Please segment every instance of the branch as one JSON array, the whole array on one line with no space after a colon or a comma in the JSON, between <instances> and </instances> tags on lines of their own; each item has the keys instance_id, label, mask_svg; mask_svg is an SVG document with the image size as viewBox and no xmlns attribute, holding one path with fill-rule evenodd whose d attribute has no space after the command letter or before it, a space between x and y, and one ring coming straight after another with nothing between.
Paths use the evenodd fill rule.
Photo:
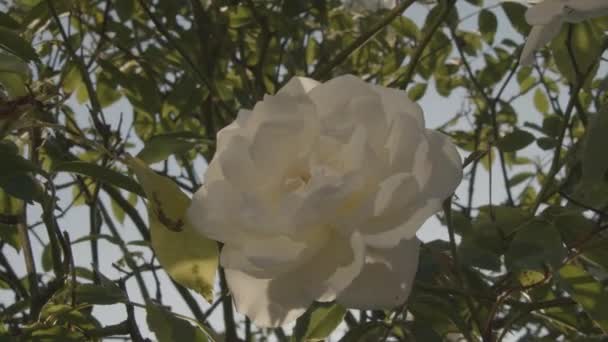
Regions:
<instances>
[{"instance_id":1,"label":"branch","mask_svg":"<svg viewBox=\"0 0 608 342\"><path fill-rule=\"evenodd\" d=\"M404 75L402 81L400 77L393 81L389 86L393 86L401 82L400 88L407 89L407 87L412 80L414 73L424 51L434 35L437 30L450 13L456 2L455 0L447 0L447 4L446 6L440 15L440 17L426 33L422 40L415 51L411 59L407 69ZM441 3L436 6L442 6Z\"/></svg>"},{"instance_id":2,"label":"branch","mask_svg":"<svg viewBox=\"0 0 608 342\"><path fill-rule=\"evenodd\" d=\"M416 1L414 0L406 0L401 3L392 10L379 22L368 31L364 33L343 50L326 64L313 71L311 77L320 81L326 79L334 68L342 63L354 52L367 43L367 42L399 16L411 5Z\"/></svg>"}]
</instances>

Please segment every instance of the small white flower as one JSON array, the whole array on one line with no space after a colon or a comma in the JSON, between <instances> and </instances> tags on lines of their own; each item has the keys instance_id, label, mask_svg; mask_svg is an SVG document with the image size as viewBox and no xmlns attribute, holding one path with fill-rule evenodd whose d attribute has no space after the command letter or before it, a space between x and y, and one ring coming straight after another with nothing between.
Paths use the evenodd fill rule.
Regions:
<instances>
[{"instance_id":1,"label":"small white flower","mask_svg":"<svg viewBox=\"0 0 608 342\"><path fill-rule=\"evenodd\" d=\"M396 6L397 0L344 0L344 5L349 8L356 10L361 10L374 11L382 9L391 9Z\"/></svg>"},{"instance_id":2,"label":"small white flower","mask_svg":"<svg viewBox=\"0 0 608 342\"><path fill-rule=\"evenodd\" d=\"M217 150L206 172L204 185L195 195L188 213L189 220L203 235L224 243L220 259L238 311L248 316L259 326L277 326L293 320L302 314L313 301L337 301L347 307L367 309L390 308L404 302L410 292L417 267L418 244L415 233L424 222L441 208L441 202L453 192L462 178L461 159L449 138L440 133L425 129L422 109L401 91L368 84L353 76L342 76L322 84L307 78L295 77L274 96L268 95L250 111L242 110L236 120L218 133Z\"/></svg>"},{"instance_id":3,"label":"small white flower","mask_svg":"<svg viewBox=\"0 0 608 342\"><path fill-rule=\"evenodd\" d=\"M533 60L533 56L534 52L551 41L555 37L559 34L561 27L564 22L573 23L577 23L587 19L608 15L608 0L545 0L528 9L526 13L526 21L533 26L520 57L520 63L523 65L530 65Z\"/></svg>"}]
</instances>

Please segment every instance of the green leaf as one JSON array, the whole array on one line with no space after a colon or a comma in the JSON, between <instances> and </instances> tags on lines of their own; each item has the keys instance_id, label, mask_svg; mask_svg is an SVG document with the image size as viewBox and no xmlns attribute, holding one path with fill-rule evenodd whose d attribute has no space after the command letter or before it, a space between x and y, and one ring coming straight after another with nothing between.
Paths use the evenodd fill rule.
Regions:
<instances>
[{"instance_id":1,"label":"green leaf","mask_svg":"<svg viewBox=\"0 0 608 342\"><path fill-rule=\"evenodd\" d=\"M305 341L321 341L328 337L338 326L342 322L343 318L346 313L346 309L339 304L329 303L321 303L315 302L307 311L307 312L296 321L296 325L294 329L294 334L292 340L296 342Z\"/></svg>"},{"instance_id":2,"label":"green leaf","mask_svg":"<svg viewBox=\"0 0 608 342\"><path fill-rule=\"evenodd\" d=\"M174 342L178 341L191 342L206 342L209 340L203 331L193 326L185 320L176 317L174 314L163 307L152 302L148 301L146 304L147 320L147 324L156 336L158 342Z\"/></svg>"},{"instance_id":3,"label":"green leaf","mask_svg":"<svg viewBox=\"0 0 608 342\"><path fill-rule=\"evenodd\" d=\"M514 152L522 149L534 142L535 138L531 133L519 129L515 129L514 131L506 135L500 139L497 143L497 145L501 151L506 152Z\"/></svg>"},{"instance_id":4,"label":"green leaf","mask_svg":"<svg viewBox=\"0 0 608 342\"><path fill-rule=\"evenodd\" d=\"M499 270L501 266L500 258L503 248L503 243L496 227L490 220L482 219L471 226L471 229L462 233L462 242L458 245L458 249L461 263L468 267L472 266L492 270Z\"/></svg>"},{"instance_id":5,"label":"green leaf","mask_svg":"<svg viewBox=\"0 0 608 342\"><path fill-rule=\"evenodd\" d=\"M604 290L604 286L584 269L578 266L571 264L567 264L559 270L560 279L564 288L572 297L576 302L580 304L593 320L600 326L604 333L608 333L608 293Z\"/></svg>"},{"instance_id":6,"label":"green leaf","mask_svg":"<svg viewBox=\"0 0 608 342\"><path fill-rule=\"evenodd\" d=\"M350 329L338 342L365 342L380 341L386 333L386 327L383 323L379 322L367 322Z\"/></svg>"},{"instance_id":7,"label":"green leaf","mask_svg":"<svg viewBox=\"0 0 608 342\"><path fill-rule=\"evenodd\" d=\"M84 87L84 84L77 66L74 64L67 64L63 69L63 78L62 87L65 93L70 94L76 91L80 88Z\"/></svg>"},{"instance_id":8,"label":"green leaf","mask_svg":"<svg viewBox=\"0 0 608 342\"><path fill-rule=\"evenodd\" d=\"M558 115L548 115L543 119L542 130L544 133L551 137L559 137L563 128L564 122L562 117Z\"/></svg>"},{"instance_id":9,"label":"green leaf","mask_svg":"<svg viewBox=\"0 0 608 342\"><path fill-rule=\"evenodd\" d=\"M51 342L81 342L86 338L81 332L75 331L66 327L57 325L47 328L43 326L42 327L31 332L28 340L32 341Z\"/></svg>"},{"instance_id":10,"label":"green leaf","mask_svg":"<svg viewBox=\"0 0 608 342\"><path fill-rule=\"evenodd\" d=\"M27 88L26 83L22 77L17 74L10 72L0 72L0 85L6 92L9 98L13 99L19 97L27 95Z\"/></svg>"},{"instance_id":11,"label":"green leaf","mask_svg":"<svg viewBox=\"0 0 608 342\"><path fill-rule=\"evenodd\" d=\"M542 113L548 113L549 109L549 105L550 105L546 95L545 95L543 91L537 88L535 91L533 99L534 103L535 106L538 111Z\"/></svg>"},{"instance_id":12,"label":"green leaf","mask_svg":"<svg viewBox=\"0 0 608 342\"><path fill-rule=\"evenodd\" d=\"M26 61L35 61L39 59L36 52L29 43L22 39L18 34L11 30L4 27L0 27L0 47L6 51Z\"/></svg>"},{"instance_id":13,"label":"green leaf","mask_svg":"<svg viewBox=\"0 0 608 342\"><path fill-rule=\"evenodd\" d=\"M135 7L135 0L120 0L115 3L116 11L118 15L119 18L124 22L129 20L132 19Z\"/></svg>"},{"instance_id":14,"label":"green leaf","mask_svg":"<svg viewBox=\"0 0 608 342\"><path fill-rule=\"evenodd\" d=\"M54 172L66 172L75 173L90 177L97 181L105 182L106 183L140 195L144 197L144 192L140 185L131 178L113 170L92 163L77 161L72 162L64 162L57 164L54 168Z\"/></svg>"},{"instance_id":15,"label":"green leaf","mask_svg":"<svg viewBox=\"0 0 608 342\"><path fill-rule=\"evenodd\" d=\"M583 177L585 181L590 182L602 180L608 168L608 158L606 158L606 148L608 145L608 107L607 107L591 118L588 126L586 135L584 139L584 144L582 153L583 167Z\"/></svg>"},{"instance_id":16,"label":"green leaf","mask_svg":"<svg viewBox=\"0 0 608 342\"><path fill-rule=\"evenodd\" d=\"M67 324L77 326L79 331L95 329L99 327L99 324L95 318L90 315L90 313L83 309L79 310L70 305L62 304L56 304L49 301L43 308L40 314L40 321L52 321L57 325L62 325Z\"/></svg>"},{"instance_id":17,"label":"green leaf","mask_svg":"<svg viewBox=\"0 0 608 342\"><path fill-rule=\"evenodd\" d=\"M505 262L509 270L515 272L516 274L527 271L544 271L546 266L554 268L560 266L566 254L559 231L555 228L551 222L539 218L531 220L518 229L505 255Z\"/></svg>"},{"instance_id":18,"label":"green leaf","mask_svg":"<svg viewBox=\"0 0 608 342\"><path fill-rule=\"evenodd\" d=\"M245 6L237 6L232 8L232 9L229 13L229 28L240 28L246 26L253 21L253 15L251 9Z\"/></svg>"},{"instance_id":19,"label":"green leaf","mask_svg":"<svg viewBox=\"0 0 608 342\"><path fill-rule=\"evenodd\" d=\"M516 174L510 178L508 182L508 186L511 187L515 186L523 182L528 180L536 175L535 173L529 172L523 172Z\"/></svg>"},{"instance_id":20,"label":"green leaf","mask_svg":"<svg viewBox=\"0 0 608 342\"><path fill-rule=\"evenodd\" d=\"M0 148L0 178L30 172L44 174L46 173L35 164L15 153L18 151L8 148Z\"/></svg>"},{"instance_id":21,"label":"green leaf","mask_svg":"<svg viewBox=\"0 0 608 342\"><path fill-rule=\"evenodd\" d=\"M218 247L216 242L206 238L194 230L190 223L186 221L185 213L190 204L190 199L182 193L178 186L168 178L158 175L139 159L132 158L127 161L129 166L137 176L148 198L148 214L150 225L152 246L162 266L175 281L202 294L207 301L211 302L213 298L213 289L216 270L218 266Z\"/></svg>"},{"instance_id":22,"label":"green leaf","mask_svg":"<svg viewBox=\"0 0 608 342\"><path fill-rule=\"evenodd\" d=\"M492 44L494 42L494 38L498 27L498 22L495 14L491 11L484 9L479 13L478 24L479 30L483 38L488 44Z\"/></svg>"},{"instance_id":23,"label":"green leaf","mask_svg":"<svg viewBox=\"0 0 608 342\"><path fill-rule=\"evenodd\" d=\"M35 201L41 202L44 194L43 189L34 177L29 173L38 173L46 176L46 173L35 164L17 154L18 150L15 145L4 140L0 144L0 188L9 194L15 197L28 202Z\"/></svg>"},{"instance_id":24,"label":"green leaf","mask_svg":"<svg viewBox=\"0 0 608 342\"><path fill-rule=\"evenodd\" d=\"M52 269L53 265L51 250L50 244L46 244L44 248L41 257L41 262L42 268L44 272L48 272Z\"/></svg>"},{"instance_id":25,"label":"green leaf","mask_svg":"<svg viewBox=\"0 0 608 342\"><path fill-rule=\"evenodd\" d=\"M0 26L10 29L17 30L21 28L21 24L14 19L8 14L1 12L0 13Z\"/></svg>"},{"instance_id":26,"label":"green leaf","mask_svg":"<svg viewBox=\"0 0 608 342\"><path fill-rule=\"evenodd\" d=\"M0 222L0 240L6 243L14 248L18 252L20 251L21 247L18 236L18 232L15 226L7 225Z\"/></svg>"},{"instance_id":27,"label":"green leaf","mask_svg":"<svg viewBox=\"0 0 608 342\"><path fill-rule=\"evenodd\" d=\"M27 91L26 84L30 77L30 71L26 63L17 57L12 55L0 52L0 84L6 91L10 98L14 98L26 95Z\"/></svg>"},{"instance_id":28,"label":"green leaf","mask_svg":"<svg viewBox=\"0 0 608 342\"><path fill-rule=\"evenodd\" d=\"M320 52L320 48L319 44L315 38L311 36L310 35L307 41L306 50L305 60L307 65L312 66L318 58Z\"/></svg>"},{"instance_id":29,"label":"green leaf","mask_svg":"<svg viewBox=\"0 0 608 342\"><path fill-rule=\"evenodd\" d=\"M557 145L557 141L553 138L543 137L539 137L536 142L539 147L544 150L549 150L555 148Z\"/></svg>"},{"instance_id":30,"label":"green leaf","mask_svg":"<svg viewBox=\"0 0 608 342\"><path fill-rule=\"evenodd\" d=\"M400 16L392 21L392 26L399 35L410 39L416 41L420 35L420 31L418 27L414 21L409 18L405 16Z\"/></svg>"},{"instance_id":31,"label":"green leaf","mask_svg":"<svg viewBox=\"0 0 608 342\"><path fill-rule=\"evenodd\" d=\"M129 301L127 293L124 291L112 281L99 272L94 272L95 276L99 280L99 284L70 284L74 286L66 286L60 294L66 298L70 298L73 292L78 303L85 303L95 305L111 305L119 303L125 303Z\"/></svg>"},{"instance_id":32,"label":"green leaf","mask_svg":"<svg viewBox=\"0 0 608 342\"><path fill-rule=\"evenodd\" d=\"M112 84L106 77L100 76L96 85L96 91L100 104L103 108L107 107L113 104L119 100L123 95L117 90L117 86Z\"/></svg>"},{"instance_id":33,"label":"green leaf","mask_svg":"<svg viewBox=\"0 0 608 342\"><path fill-rule=\"evenodd\" d=\"M187 152L196 146L197 146L197 142L185 139L174 133L172 134L154 136L145 142L144 148L136 156L147 164L152 164L165 160L170 156L175 154L179 155Z\"/></svg>"},{"instance_id":34,"label":"green leaf","mask_svg":"<svg viewBox=\"0 0 608 342\"><path fill-rule=\"evenodd\" d=\"M427 87L427 83L418 83L411 87L408 91L408 97L413 101L417 101L421 99L424 95L426 91Z\"/></svg>"},{"instance_id":35,"label":"green leaf","mask_svg":"<svg viewBox=\"0 0 608 342\"><path fill-rule=\"evenodd\" d=\"M603 50L603 34L591 23L587 21L583 21L582 23L563 25L559 35L553 40L550 46L553 52L554 59L558 69L567 79L570 83L575 84L579 81L577 78L577 70L580 77L584 76L589 72L593 73L586 78L589 84L595 73L591 71L595 66L597 69L597 63ZM575 57L573 62L571 57ZM571 34L571 39L568 38Z\"/></svg>"},{"instance_id":36,"label":"green leaf","mask_svg":"<svg viewBox=\"0 0 608 342\"><path fill-rule=\"evenodd\" d=\"M4 190L7 193L17 198L30 203L33 201L40 202L43 200L44 194L43 188L35 178L28 174L15 174L17 175L12 175L0 177L0 188Z\"/></svg>"},{"instance_id":37,"label":"green leaf","mask_svg":"<svg viewBox=\"0 0 608 342\"><path fill-rule=\"evenodd\" d=\"M114 200L112 198L111 202L111 206L112 212L119 223L123 224L125 219L126 215L124 211L120 205Z\"/></svg>"},{"instance_id":38,"label":"green leaf","mask_svg":"<svg viewBox=\"0 0 608 342\"><path fill-rule=\"evenodd\" d=\"M509 20L514 28L522 35L527 36L530 29L530 25L526 22L525 15L526 10L527 12L527 7L521 4L512 2L503 2L502 7Z\"/></svg>"}]
</instances>

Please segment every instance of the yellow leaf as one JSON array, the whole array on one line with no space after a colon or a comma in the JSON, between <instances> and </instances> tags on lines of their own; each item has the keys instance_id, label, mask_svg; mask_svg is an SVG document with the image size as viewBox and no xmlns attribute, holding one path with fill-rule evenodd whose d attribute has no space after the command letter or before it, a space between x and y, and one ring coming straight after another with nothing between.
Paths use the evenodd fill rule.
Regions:
<instances>
[{"instance_id":1,"label":"yellow leaf","mask_svg":"<svg viewBox=\"0 0 608 342\"><path fill-rule=\"evenodd\" d=\"M216 242L206 238L197 232L193 228L185 219L185 214L191 200L170 179L157 174L139 159L129 158L126 163L136 175L148 198L147 204L152 246L161 265L174 280L182 285L198 292L209 302L213 302L213 286L218 263L218 246Z\"/></svg>"}]
</instances>

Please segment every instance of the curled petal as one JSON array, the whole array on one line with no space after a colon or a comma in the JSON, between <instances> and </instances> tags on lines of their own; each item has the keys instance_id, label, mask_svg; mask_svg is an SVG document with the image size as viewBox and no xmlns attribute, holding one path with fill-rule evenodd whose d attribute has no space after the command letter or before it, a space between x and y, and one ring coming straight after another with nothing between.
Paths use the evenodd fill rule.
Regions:
<instances>
[{"instance_id":1,"label":"curled petal","mask_svg":"<svg viewBox=\"0 0 608 342\"><path fill-rule=\"evenodd\" d=\"M354 234L348 239L333 233L320 251L305 263L289 272L283 273L270 279L257 278L237 270L226 269L227 280L238 312L247 315L259 327L278 326L292 321L304 312L311 303L316 300L332 300L357 277L363 267L365 248L362 238L359 234Z\"/></svg>"},{"instance_id":2,"label":"curled petal","mask_svg":"<svg viewBox=\"0 0 608 342\"><path fill-rule=\"evenodd\" d=\"M535 25L530 32L523 49L520 58L520 64L525 66L532 64L535 51L541 48L548 43L559 34L563 20L559 16L545 25Z\"/></svg>"},{"instance_id":3,"label":"curled petal","mask_svg":"<svg viewBox=\"0 0 608 342\"><path fill-rule=\"evenodd\" d=\"M368 254L362 270L358 277L338 296L336 301L346 307L365 310L371 310L392 308L401 304L406 300L413 286L414 280L418 265L419 247L420 243L417 238L402 240L396 247L389 249L368 249Z\"/></svg>"}]
</instances>

